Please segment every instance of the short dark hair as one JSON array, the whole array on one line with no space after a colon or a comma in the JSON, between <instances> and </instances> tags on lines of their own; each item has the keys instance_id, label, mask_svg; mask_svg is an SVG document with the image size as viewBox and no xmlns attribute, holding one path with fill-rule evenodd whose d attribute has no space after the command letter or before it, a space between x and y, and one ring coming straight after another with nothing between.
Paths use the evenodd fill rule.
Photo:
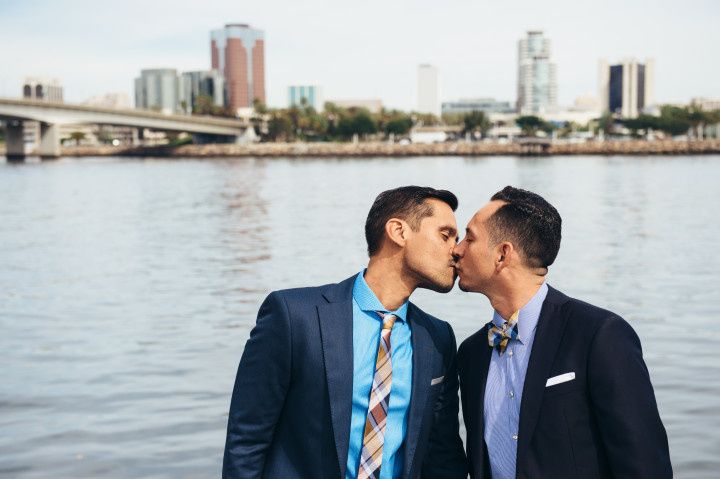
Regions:
<instances>
[{"instance_id":1,"label":"short dark hair","mask_svg":"<svg viewBox=\"0 0 720 479\"><path fill-rule=\"evenodd\" d=\"M507 186L492 196L491 201L499 200L505 202L488 220L488 230L491 243L497 244L503 241L510 241L521 253L527 265L534 268L547 268L554 262L559 251L561 239L561 218L557 210L548 202L538 194L511 186Z\"/></svg>"},{"instance_id":2,"label":"short dark hair","mask_svg":"<svg viewBox=\"0 0 720 479\"><path fill-rule=\"evenodd\" d=\"M454 212L458 205L458 198L448 190L438 190L430 187L410 186L405 186L381 192L376 198L368 214L365 226L365 233L369 256L375 255L380 249L385 233L385 225L390 218L398 218L407 221L413 230L417 231L423 218L432 216L434 212L432 206L425 202L429 199L436 199L448 204Z\"/></svg>"}]
</instances>

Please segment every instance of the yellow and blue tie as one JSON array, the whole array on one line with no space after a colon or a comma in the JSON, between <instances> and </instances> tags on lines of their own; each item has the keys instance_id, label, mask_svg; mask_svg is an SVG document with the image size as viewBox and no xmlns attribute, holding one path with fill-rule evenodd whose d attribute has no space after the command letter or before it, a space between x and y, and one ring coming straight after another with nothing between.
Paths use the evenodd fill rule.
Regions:
<instances>
[{"instance_id":1,"label":"yellow and blue tie","mask_svg":"<svg viewBox=\"0 0 720 479\"><path fill-rule=\"evenodd\" d=\"M392 380L391 344L390 340L392 328L396 319L394 315L377 311L377 313L383 321L380 343L378 349L375 372L372 385L364 433L359 467L357 477L359 479L379 479L382 462L384 441Z\"/></svg>"},{"instance_id":2,"label":"yellow and blue tie","mask_svg":"<svg viewBox=\"0 0 720 479\"><path fill-rule=\"evenodd\" d=\"M505 321L501 328L497 326L493 323L489 323L490 327L488 331L488 342L490 347L493 348L497 347L499 353L501 356L504 352L510 339L516 339L518 335L518 328L517 324L519 313L517 310L510 318L509 320Z\"/></svg>"}]
</instances>

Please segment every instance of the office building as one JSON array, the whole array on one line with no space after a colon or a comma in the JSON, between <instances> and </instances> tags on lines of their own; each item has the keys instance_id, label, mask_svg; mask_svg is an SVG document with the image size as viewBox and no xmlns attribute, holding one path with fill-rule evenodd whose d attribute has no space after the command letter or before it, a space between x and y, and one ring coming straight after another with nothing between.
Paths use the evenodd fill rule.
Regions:
<instances>
[{"instance_id":1,"label":"office building","mask_svg":"<svg viewBox=\"0 0 720 479\"><path fill-rule=\"evenodd\" d=\"M288 87L288 107L300 107L304 104L312 107L317 111L322 111L324 108L324 99L321 87L312 85L297 85Z\"/></svg>"},{"instance_id":2,"label":"office building","mask_svg":"<svg viewBox=\"0 0 720 479\"><path fill-rule=\"evenodd\" d=\"M173 114L180 111L180 102L179 79L176 69L146 69L141 71L141 75L135 81L135 104L136 108L158 111L167 114Z\"/></svg>"},{"instance_id":3,"label":"office building","mask_svg":"<svg viewBox=\"0 0 720 479\"><path fill-rule=\"evenodd\" d=\"M264 52L265 44L263 31L252 28L246 24L228 24L223 29L213 30L211 34L211 58L212 68L221 72L225 78L227 93L227 105L235 111L240 108L251 108L256 100L266 103L265 84L265 73Z\"/></svg>"},{"instance_id":4,"label":"office building","mask_svg":"<svg viewBox=\"0 0 720 479\"><path fill-rule=\"evenodd\" d=\"M440 117L440 95L439 91L440 87L438 70L435 66L427 64L422 64L418 66L417 85L417 111L421 113L428 113Z\"/></svg>"},{"instance_id":5,"label":"office building","mask_svg":"<svg viewBox=\"0 0 720 479\"><path fill-rule=\"evenodd\" d=\"M632 59L628 59L618 64L610 65L604 60L599 61L599 95L601 99L601 106L604 111L608 111L623 118L636 118L643 110L652 106L654 102L654 60L648 59L644 64Z\"/></svg>"},{"instance_id":6,"label":"office building","mask_svg":"<svg viewBox=\"0 0 720 479\"><path fill-rule=\"evenodd\" d=\"M63 88L60 82L56 79L26 78L23 84L23 99L59 103L63 103Z\"/></svg>"},{"instance_id":7,"label":"office building","mask_svg":"<svg viewBox=\"0 0 720 479\"><path fill-rule=\"evenodd\" d=\"M226 103L226 97L225 80L222 74L217 70L207 70L205 71L197 71L183 72L180 79L180 104L185 113L189 114L196 110L198 105L198 99L203 96L207 98L212 106L223 107Z\"/></svg>"},{"instance_id":8,"label":"office building","mask_svg":"<svg viewBox=\"0 0 720 479\"><path fill-rule=\"evenodd\" d=\"M542 31L528 31L527 36L519 41L518 48L518 79L517 110L522 115L539 115L550 112L556 109L557 101L557 94L556 65L551 62L551 47L550 40L545 38Z\"/></svg>"},{"instance_id":9,"label":"office building","mask_svg":"<svg viewBox=\"0 0 720 479\"><path fill-rule=\"evenodd\" d=\"M514 113L515 109L509 101L498 101L492 98L473 98L471 99L461 99L442 103L442 115L453 114L453 115L470 113L474 111L480 111L486 113Z\"/></svg>"}]
</instances>

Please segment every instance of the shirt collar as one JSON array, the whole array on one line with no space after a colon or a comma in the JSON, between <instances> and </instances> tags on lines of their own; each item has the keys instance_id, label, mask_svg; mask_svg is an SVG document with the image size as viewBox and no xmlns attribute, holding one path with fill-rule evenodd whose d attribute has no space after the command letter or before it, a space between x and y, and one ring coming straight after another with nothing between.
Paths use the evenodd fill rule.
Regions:
<instances>
[{"instance_id":1,"label":"shirt collar","mask_svg":"<svg viewBox=\"0 0 720 479\"><path fill-rule=\"evenodd\" d=\"M548 292L548 284L544 282L532 298L520 309L517 322L518 330L518 339L524 344L535 330L538 322L542 306ZM496 310L492 320L493 324L501 328L505 321Z\"/></svg>"},{"instance_id":2,"label":"shirt collar","mask_svg":"<svg viewBox=\"0 0 720 479\"><path fill-rule=\"evenodd\" d=\"M406 321L408 305L408 301L405 301L396 311L388 311L378 299L367 283L364 278L365 269L357 275L353 288L352 296L362 311L371 312L380 311L392 314L402 321Z\"/></svg>"}]
</instances>

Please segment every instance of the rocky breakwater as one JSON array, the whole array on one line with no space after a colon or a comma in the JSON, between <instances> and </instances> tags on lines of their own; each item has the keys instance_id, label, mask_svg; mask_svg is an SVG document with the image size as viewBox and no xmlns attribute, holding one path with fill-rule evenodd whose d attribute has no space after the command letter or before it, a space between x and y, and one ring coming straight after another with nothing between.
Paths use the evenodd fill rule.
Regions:
<instances>
[{"instance_id":1,"label":"rocky breakwater","mask_svg":"<svg viewBox=\"0 0 720 479\"><path fill-rule=\"evenodd\" d=\"M403 144L379 142L341 143L274 143L186 145L175 147L164 146L144 147L115 147L109 146L87 147L67 147L62 150L63 156L126 156L149 157L383 157L428 156L523 155L659 155L720 154L720 139L694 141L596 141L577 143L544 141L536 144L529 143L469 142L450 142L430 144Z\"/></svg>"}]
</instances>

